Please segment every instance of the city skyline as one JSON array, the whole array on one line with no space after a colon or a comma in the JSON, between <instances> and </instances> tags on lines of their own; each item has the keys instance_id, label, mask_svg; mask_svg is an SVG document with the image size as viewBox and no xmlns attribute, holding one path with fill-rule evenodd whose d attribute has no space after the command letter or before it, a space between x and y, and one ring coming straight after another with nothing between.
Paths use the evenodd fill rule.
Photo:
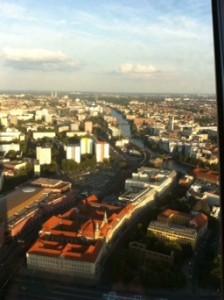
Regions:
<instances>
[{"instance_id":1,"label":"city skyline","mask_svg":"<svg viewBox=\"0 0 224 300\"><path fill-rule=\"evenodd\" d=\"M215 87L213 41L212 27L211 4L209 0L185 0L178 3L173 0L146 1L142 0L138 2L130 1L88 1L88 6L81 1L52 1L37 3L32 0L23 0L19 1L0 1L0 37L0 60L1 68L0 75L1 81L0 90L56 90L111 92L156 93L215 93Z\"/></svg>"}]
</instances>

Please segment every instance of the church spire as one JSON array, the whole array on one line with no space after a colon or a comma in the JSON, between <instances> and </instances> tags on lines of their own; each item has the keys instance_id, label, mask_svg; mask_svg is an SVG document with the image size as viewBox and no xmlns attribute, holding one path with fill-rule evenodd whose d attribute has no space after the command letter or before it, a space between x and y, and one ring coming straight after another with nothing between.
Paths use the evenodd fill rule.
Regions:
<instances>
[{"instance_id":1,"label":"church spire","mask_svg":"<svg viewBox=\"0 0 224 300\"><path fill-rule=\"evenodd\" d=\"M96 222L95 233L95 239L98 239L99 237L100 232L99 225L99 224L100 223Z\"/></svg>"},{"instance_id":2,"label":"church spire","mask_svg":"<svg viewBox=\"0 0 224 300\"><path fill-rule=\"evenodd\" d=\"M107 224L108 223L108 219L106 211L105 210L103 222Z\"/></svg>"}]
</instances>

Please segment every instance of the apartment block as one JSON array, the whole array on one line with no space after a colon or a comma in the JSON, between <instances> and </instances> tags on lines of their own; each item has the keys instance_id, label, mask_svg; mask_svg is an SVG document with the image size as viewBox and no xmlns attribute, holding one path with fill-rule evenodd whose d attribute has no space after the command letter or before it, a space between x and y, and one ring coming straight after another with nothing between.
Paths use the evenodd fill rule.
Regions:
<instances>
[{"instance_id":1,"label":"apartment block","mask_svg":"<svg viewBox=\"0 0 224 300\"><path fill-rule=\"evenodd\" d=\"M71 159L78 163L82 162L81 161L81 150L80 145L69 145L68 147L67 145L66 152L66 157L67 159Z\"/></svg>"},{"instance_id":2,"label":"apartment block","mask_svg":"<svg viewBox=\"0 0 224 300\"><path fill-rule=\"evenodd\" d=\"M148 228L148 232L152 232L159 238L163 239L167 239L175 241L182 243L187 243L191 244L194 249L196 244L200 237L202 237L207 230L208 220L207 216L202 213L188 214L173 210L168 209L158 215L157 220L150 223Z\"/></svg>"},{"instance_id":3,"label":"apartment block","mask_svg":"<svg viewBox=\"0 0 224 300\"><path fill-rule=\"evenodd\" d=\"M81 154L92 154L93 152L93 141L92 139L87 137L83 137L82 139L81 137L80 144L81 150Z\"/></svg>"},{"instance_id":4,"label":"apartment block","mask_svg":"<svg viewBox=\"0 0 224 300\"><path fill-rule=\"evenodd\" d=\"M110 145L108 143L104 142L97 142L95 145L96 161L97 162L103 162L104 159L109 159L110 157L109 148L110 150Z\"/></svg>"},{"instance_id":5,"label":"apartment block","mask_svg":"<svg viewBox=\"0 0 224 300\"><path fill-rule=\"evenodd\" d=\"M36 147L36 158L39 162L40 165L47 164L51 164L51 148L49 147L43 147L40 146Z\"/></svg>"},{"instance_id":6,"label":"apartment block","mask_svg":"<svg viewBox=\"0 0 224 300\"><path fill-rule=\"evenodd\" d=\"M92 121L86 121L84 124L84 128L85 132L90 133L92 133L93 128L93 124Z\"/></svg>"}]
</instances>

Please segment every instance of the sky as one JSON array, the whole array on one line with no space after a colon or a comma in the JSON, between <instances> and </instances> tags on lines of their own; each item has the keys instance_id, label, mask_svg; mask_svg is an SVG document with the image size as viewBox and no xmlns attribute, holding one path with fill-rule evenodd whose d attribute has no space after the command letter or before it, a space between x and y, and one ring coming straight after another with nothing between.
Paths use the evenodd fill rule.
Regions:
<instances>
[{"instance_id":1,"label":"sky","mask_svg":"<svg viewBox=\"0 0 224 300\"><path fill-rule=\"evenodd\" d=\"M214 58L211 7L210 0L115 0L41 0L37 1L29 0L0 0L0 90L37 90L106 92L173 93L215 93Z\"/></svg>"}]
</instances>

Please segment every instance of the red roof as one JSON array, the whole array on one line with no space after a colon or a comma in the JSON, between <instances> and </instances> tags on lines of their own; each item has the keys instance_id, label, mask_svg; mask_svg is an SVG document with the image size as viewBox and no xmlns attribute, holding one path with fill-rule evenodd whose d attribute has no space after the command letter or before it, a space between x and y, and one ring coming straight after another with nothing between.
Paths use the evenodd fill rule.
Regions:
<instances>
[{"instance_id":1,"label":"red roof","mask_svg":"<svg viewBox=\"0 0 224 300\"><path fill-rule=\"evenodd\" d=\"M177 215L187 217L191 218L190 217L190 216L189 214L180 212L175 210L168 209L166 210L159 215L162 216L169 218L167 217L169 217L173 215Z\"/></svg>"},{"instance_id":2,"label":"red roof","mask_svg":"<svg viewBox=\"0 0 224 300\"><path fill-rule=\"evenodd\" d=\"M219 180L219 173L215 171L212 171L199 168L195 168L193 171L196 177L198 177L200 179L205 179L209 181L213 181L218 182Z\"/></svg>"},{"instance_id":3,"label":"red roof","mask_svg":"<svg viewBox=\"0 0 224 300\"><path fill-rule=\"evenodd\" d=\"M207 224L208 220L208 217L206 215L202 214L201 214L197 216L192 219L191 222L196 224L198 228L200 228L204 226L206 222Z\"/></svg>"}]
</instances>

